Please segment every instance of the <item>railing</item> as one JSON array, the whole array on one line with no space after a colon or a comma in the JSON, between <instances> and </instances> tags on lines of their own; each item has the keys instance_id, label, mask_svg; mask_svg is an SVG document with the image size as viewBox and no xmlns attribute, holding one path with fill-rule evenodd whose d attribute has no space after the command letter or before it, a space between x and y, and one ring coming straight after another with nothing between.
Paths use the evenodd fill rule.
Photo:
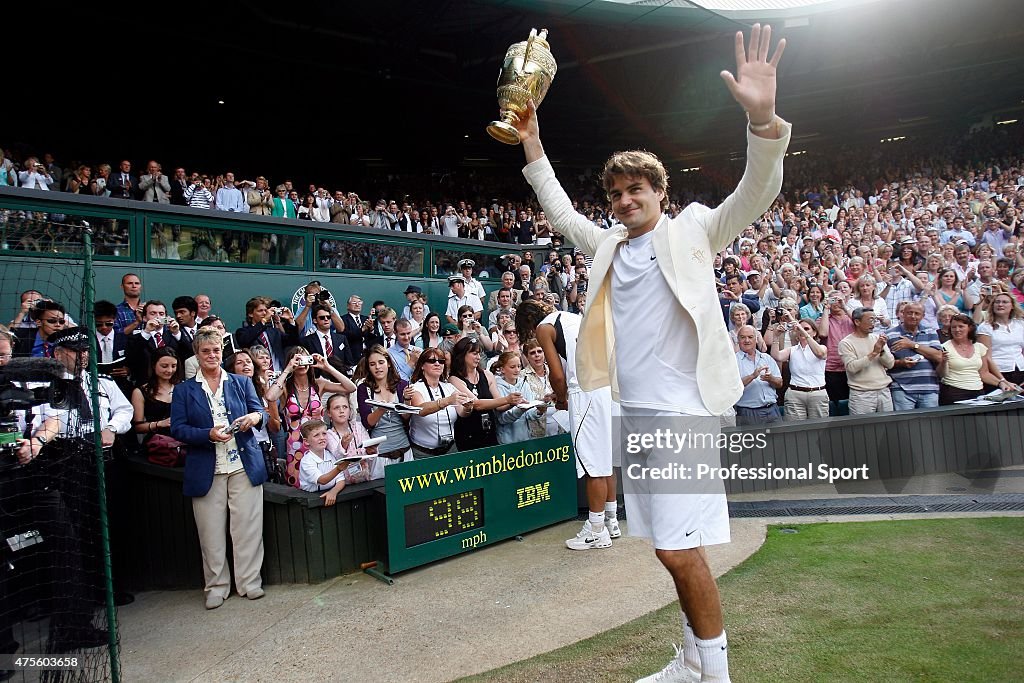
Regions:
<instances>
[{"instance_id":1,"label":"railing","mask_svg":"<svg viewBox=\"0 0 1024 683\"><path fill-rule=\"evenodd\" d=\"M491 280L500 276L499 258L504 254L527 250L531 247L343 225L185 207L0 186L0 256L27 257L81 257L81 228L86 222L94 229L95 259L104 261L182 265L210 265L256 269L263 268L330 273L371 273L422 278L441 278L458 272L457 262L466 257L476 261L475 276Z\"/></svg>"}]
</instances>

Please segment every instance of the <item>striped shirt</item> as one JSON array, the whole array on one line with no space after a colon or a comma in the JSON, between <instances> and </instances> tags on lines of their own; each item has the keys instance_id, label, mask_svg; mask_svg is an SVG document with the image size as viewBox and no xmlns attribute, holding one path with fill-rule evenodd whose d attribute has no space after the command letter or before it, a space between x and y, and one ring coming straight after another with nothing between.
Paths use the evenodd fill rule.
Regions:
<instances>
[{"instance_id":1,"label":"striped shirt","mask_svg":"<svg viewBox=\"0 0 1024 683\"><path fill-rule=\"evenodd\" d=\"M210 209L214 198L211 192L205 187L200 187L196 190L194 185L189 185L184 191L184 197L190 207L195 208Z\"/></svg>"},{"instance_id":2,"label":"striped shirt","mask_svg":"<svg viewBox=\"0 0 1024 683\"><path fill-rule=\"evenodd\" d=\"M904 368L895 366L888 371L894 386L909 394L918 394L937 393L940 387L934 365L911 347L898 351L893 351L894 357L898 360L902 358L919 357L918 362L911 367ZM895 342L903 337L920 345L937 350L942 348L936 332L928 328L919 327L916 333L912 334L906 331L901 324L886 330L886 338L890 349Z\"/></svg>"}]
</instances>

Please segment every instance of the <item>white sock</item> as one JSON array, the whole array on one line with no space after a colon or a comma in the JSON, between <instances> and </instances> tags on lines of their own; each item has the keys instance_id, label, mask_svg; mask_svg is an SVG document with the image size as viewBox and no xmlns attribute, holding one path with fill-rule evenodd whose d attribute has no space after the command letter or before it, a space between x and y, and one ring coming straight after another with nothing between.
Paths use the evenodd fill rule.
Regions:
<instances>
[{"instance_id":1,"label":"white sock","mask_svg":"<svg viewBox=\"0 0 1024 683\"><path fill-rule=\"evenodd\" d=\"M683 644L684 662L685 666L699 677L701 670L701 664L696 642L696 638L691 625L688 621L686 614L682 613L683 632L684 634Z\"/></svg>"},{"instance_id":2,"label":"white sock","mask_svg":"<svg viewBox=\"0 0 1024 683\"><path fill-rule=\"evenodd\" d=\"M701 665L701 682L729 683L727 640L725 630L718 637L706 640L695 638L695 642Z\"/></svg>"},{"instance_id":3,"label":"white sock","mask_svg":"<svg viewBox=\"0 0 1024 683\"><path fill-rule=\"evenodd\" d=\"M605 502L604 511L604 517L608 520L617 520L617 502L615 501Z\"/></svg>"},{"instance_id":4,"label":"white sock","mask_svg":"<svg viewBox=\"0 0 1024 683\"><path fill-rule=\"evenodd\" d=\"M590 510L588 518L592 529L595 533L599 533L604 530L604 515L601 511L596 513L591 511Z\"/></svg>"}]
</instances>

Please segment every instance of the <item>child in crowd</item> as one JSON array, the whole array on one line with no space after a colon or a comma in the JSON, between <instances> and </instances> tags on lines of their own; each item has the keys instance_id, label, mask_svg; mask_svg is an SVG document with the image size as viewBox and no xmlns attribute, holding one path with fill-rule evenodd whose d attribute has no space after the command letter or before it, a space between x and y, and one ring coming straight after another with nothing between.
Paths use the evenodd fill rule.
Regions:
<instances>
[{"instance_id":1,"label":"child in crowd","mask_svg":"<svg viewBox=\"0 0 1024 683\"><path fill-rule=\"evenodd\" d=\"M317 417L304 423L300 429L301 436L306 452L300 463L299 478L301 490L313 492L323 491L320 497L325 499L325 506L332 506L336 501L337 496L344 488L346 484L345 472L346 466L345 462L336 460L334 455L327 451L327 424Z\"/></svg>"},{"instance_id":2,"label":"child in crowd","mask_svg":"<svg viewBox=\"0 0 1024 683\"><path fill-rule=\"evenodd\" d=\"M327 431L327 452L336 458L360 456L377 453L377 445L365 449L360 445L370 437L360 421L352 419L352 412L348 396L336 393L328 398L326 406L331 428ZM383 465L375 458L352 463L343 472L344 480L350 485L384 477Z\"/></svg>"},{"instance_id":3,"label":"child in crowd","mask_svg":"<svg viewBox=\"0 0 1024 683\"><path fill-rule=\"evenodd\" d=\"M529 403L537 399L525 378L521 374L521 358L518 351L511 352L507 351L499 356L494 368L497 372L496 385L501 396L507 396L513 393L521 393L524 402ZM530 436L527 420L541 418L546 410L546 406L539 406L528 408L514 406L505 411L498 413L497 437L500 444L512 443L529 440Z\"/></svg>"}]
</instances>

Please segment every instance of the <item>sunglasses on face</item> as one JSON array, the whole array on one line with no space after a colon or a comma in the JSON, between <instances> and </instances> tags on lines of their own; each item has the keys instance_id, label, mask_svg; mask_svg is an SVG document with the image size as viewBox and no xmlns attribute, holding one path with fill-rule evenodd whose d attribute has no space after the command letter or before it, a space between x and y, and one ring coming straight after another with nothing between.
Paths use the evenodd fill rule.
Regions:
<instances>
[{"instance_id":1,"label":"sunglasses on face","mask_svg":"<svg viewBox=\"0 0 1024 683\"><path fill-rule=\"evenodd\" d=\"M331 320L331 316L329 315L323 316L320 315L316 316L317 321L318 320Z\"/></svg>"},{"instance_id":2,"label":"sunglasses on face","mask_svg":"<svg viewBox=\"0 0 1024 683\"><path fill-rule=\"evenodd\" d=\"M432 357L424 360L424 364L431 364L442 365L445 363L444 359L436 357Z\"/></svg>"},{"instance_id":3,"label":"sunglasses on face","mask_svg":"<svg viewBox=\"0 0 1024 683\"><path fill-rule=\"evenodd\" d=\"M114 322L113 321L107 322L101 322L97 321L95 324L97 328L113 327L114 326Z\"/></svg>"},{"instance_id":4,"label":"sunglasses on face","mask_svg":"<svg viewBox=\"0 0 1024 683\"><path fill-rule=\"evenodd\" d=\"M44 322L51 325L61 325L65 323L65 319L48 318L43 321Z\"/></svg>"}]
</instances>

